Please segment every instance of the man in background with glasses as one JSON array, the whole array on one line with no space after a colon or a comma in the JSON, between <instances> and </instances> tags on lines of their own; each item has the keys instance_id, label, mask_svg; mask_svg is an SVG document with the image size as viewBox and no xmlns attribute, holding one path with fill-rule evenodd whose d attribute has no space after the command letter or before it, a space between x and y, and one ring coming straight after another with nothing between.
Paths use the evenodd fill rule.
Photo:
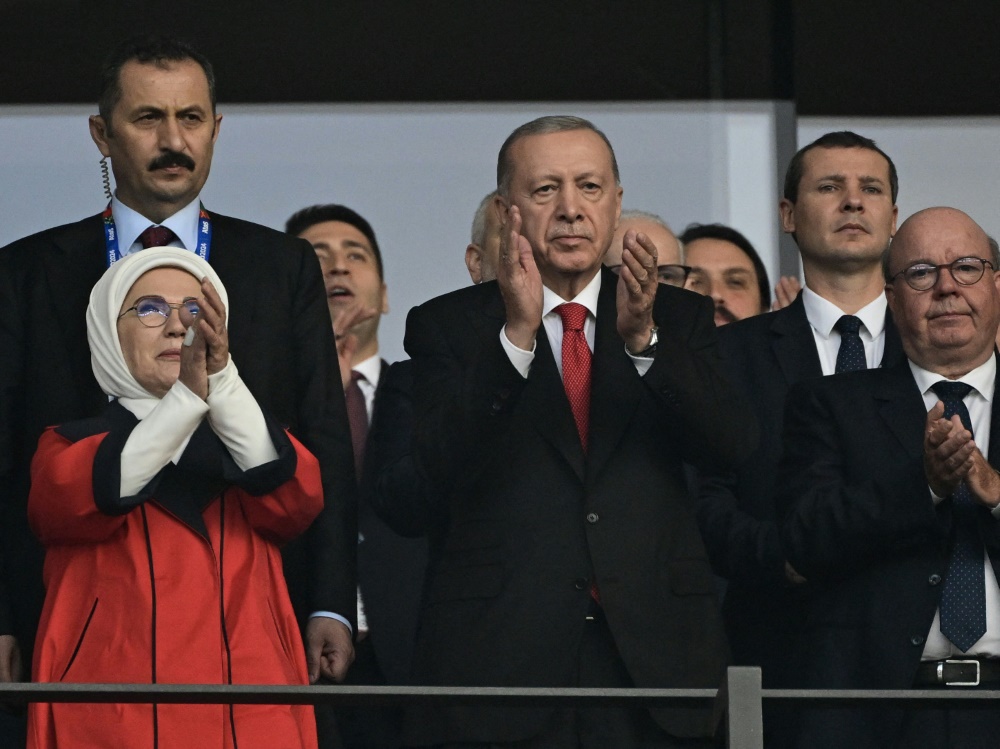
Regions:
<instances>
[{"instance_id":1,"label":"man in background with glasses","mask_svg":"<svg viewBox=\"0 0 1000 749\"><path fill-rule=\"evenodd\" d=\"M659 282L668 285L682 287L690 270L681 264L681 249L677 239L665 221L657 214L636 210L622 210L618 226L613 236L611 244L602 263L618 275L621 269L625 234L630 230L647 235L658 249L657 273Z\"/></svg>"},{"instance_id":2,"label":"man in background with glasses","mask_svg":"<svg viewBox=\"0 0 1000 749\"><path fill-rule=\"evenodd\" d=\"M788 562L778 534L775 478L782 451L781 426L787 392L796 382L847 371L888 365L903 358L899 340L887 311L880 259L896 229L898 178L892 160L871 140L851 132L833 132L802 148L790 162L778 211L783 229L795 239L801 254L806 286L792 304L784 309L721 327L720 342L730 377L751 399L762 430L758 449L736 473L703 472L699 494L699 523L716 572L729 580L722 611L736 664L762 666L765 688L795 687L803 682L801 650L812 646L802 635L802 604L807 582ZM787 746L794 728L795 710L779 707L764 711L767 746Z\"/></svg>"},{"instance_id":3,"label":"man in background with glasses","mask_svg":"<svg viewBox=\"0 0 1000 749\"><path fill-rule=\"evenodd\" d=\"M907 358L889 367L803 383L790 391L786 411L785 454L778 480L783 546L792 566L809 580L809 643L804 686L840 689L997 689L1000 685L1000 593L996 572L1000 559L1000 451L991 444L991 425L997 413L995 339L1000 321L1000 256L997 246L969 216L953 208L931 208L914 214L901 227L883 262L886 295ZM891 746L973 749L996 746L1000 715L996 710L924 709L907 711L868 708L804 711L797 745L810 747Z\"/></svg>"}]
</instances>

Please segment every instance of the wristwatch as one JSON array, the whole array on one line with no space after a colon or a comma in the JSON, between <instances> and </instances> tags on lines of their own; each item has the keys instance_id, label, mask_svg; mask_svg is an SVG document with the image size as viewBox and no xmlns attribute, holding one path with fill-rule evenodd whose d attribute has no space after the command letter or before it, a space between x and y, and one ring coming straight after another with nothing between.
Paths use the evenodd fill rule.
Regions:
<instances>
[{"instance_id":1,"label":"wristwatch","mask_svg":"<svg viewBox=\"0 0 1000 749\"><path fill-rule=\"evenodd\" d=\"M651 330L651 333L649 341L646 347L641 352L633 352L629 350L626 344L626 352L637 358L652 358L656 353L658 341L658 327L654 325Z\"/></svg>"}]
</instances>

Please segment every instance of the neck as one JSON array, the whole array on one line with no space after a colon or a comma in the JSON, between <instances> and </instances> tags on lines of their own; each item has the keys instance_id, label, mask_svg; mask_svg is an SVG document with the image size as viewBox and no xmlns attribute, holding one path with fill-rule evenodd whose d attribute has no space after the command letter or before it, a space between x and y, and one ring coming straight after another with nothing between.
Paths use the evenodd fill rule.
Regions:
<instances>
[{"instance_id":1,"label":"neck","mask_svg":"<svg viewBox=\"0 0 1000 749\"><path fill-rule=\"evenodd\" d=\"M364 340L359 339L358 345L351 357L351 366L354 367L366 360L378 354L379 349L377 335L368 339Z\"/></svg>"},{"instance_id":2,"label":"neck","mask_svg":"<svg viewBox=\"0 0 1000 749\"><path fill-rule=\"evenodd\" d=\"M600 272L600 265L595 269L578 274L565 274L540 272L544 285L565 301L571 301L592 281L596 274Z\"/></svg>"},{"instance_id":3,"label":"neck","mask_svg":"<svg viewBox=\"0 0 1000 749\"><path fill-rule=\"evenodd\" d=\"M174 214L190 201L181 204L171 203L165 204L159 201L149 201L137 200L133 197L116 190L115 196L121 203L135 211L153 223L158 225Z\"/></svg>"},{"instance_id":4,"label":"neck","mask_svg":"<svg viewBox=\"0 0 1000 749\"><path fill-rule=\"evenodd\" d=\"M873 301L884 292L885 283L879 264L858 270L840 273L808 263L804 259L803 267L806 284L812 291L838 307L846 314L853 314Z\"/></svg>"}]
</instances>

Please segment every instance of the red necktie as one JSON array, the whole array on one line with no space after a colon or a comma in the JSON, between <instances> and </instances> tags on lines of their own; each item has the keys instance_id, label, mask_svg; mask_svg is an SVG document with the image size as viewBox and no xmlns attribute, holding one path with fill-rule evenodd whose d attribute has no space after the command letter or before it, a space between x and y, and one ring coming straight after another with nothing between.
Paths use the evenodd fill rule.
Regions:
<instances>
[{"instance_id":1,"label":"red necktie","mask_svg":"<svg viewBox=\"0 0 1000 749\"><path fill-rule=\"evenodd\" d=\"M360 481L369 424L367 408L364 395L358 383L365 376L357 371L352 371L351 382L345 391L345 398L354 455L356 472L356 477Z\"/></svg>"},{"instance_id":2,"label":"red necktie","mask_svg":"<svg viewBox=\"0 0 1000 749\"><path fill-rule=\"evenodd\" d=\"M562 319L563 327L562 352L562 376L565 391L570 404L583 449L587 451L590 400L591 368L591 353L583 328L587 315L587 308L577 303L566 303L554 308Z\"/></svg>"},{"instance_id":3,"label":"red necktie","mask_svg":"<svg viewBox=\"0 0 1000 749\"><path fill-rule=\"evenodd\" d=\"M178 238L171 229L163 226L150 226L139 235L138 239L141 243L144 250L153 247L159 247L166 246L172 241Z\"/></svg>"}]
</instances>

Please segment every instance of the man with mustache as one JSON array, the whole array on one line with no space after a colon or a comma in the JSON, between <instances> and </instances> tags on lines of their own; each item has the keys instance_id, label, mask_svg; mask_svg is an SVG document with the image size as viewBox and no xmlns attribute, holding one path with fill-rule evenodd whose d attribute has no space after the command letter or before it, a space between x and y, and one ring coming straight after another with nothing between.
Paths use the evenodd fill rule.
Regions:
<instances>
[{"instance_id":1,"label":"man with mustache","mask_svg":"<svg viewBox=\"0 0 1000 749\"><path fill-rule=\"evenodd\" d=\"M880 261L896 227L898 181L894 164L871 140L851 132L832 132L801 149L790 162L779 207L782 228L796 239L802 259L806 287L789 307L720 328L720 342L730 379L741 387L753 403L761 428L761 442L752 457L735 472L716 469L701 473L699 523L716 572L728 580L722 611L735 663L762 666L765 687L793 687L801 682L801 633L804 578L789 564L779 538L775 505L775 477L782 452L781 425L788 388L800 381L850 370L890 365L903 357L898 335L887 312ZM796 712L772 708L765 711L765 732L770 746L786 746Z\"/></svg>"},{"instance_id":2,"label":"man with mustache","mask_svg":"<svg viewBox=\"0 0 1000 749\"><path fill-rule=\"evenodd\" d=\"M711 686L719 678L726 659L715 588L684 482L683 461L733 466L753 448L754 424L748 405L736 397L719 372L710 302L702 297L657 282L658 247L643 233L627 232L620 276L601 266L619 219L622 191L615 157L606 136L583 118L561 116L540 118L519 127L507 138L498 155L496 208L504 218L497 282L468 287L417 306L409 314L405 343L414 371L414 457L447 508L448 522L429 576L414 662L415 682L430 685L637 687ZM423 705L407 713L408 743L415 746L620 749L690 746L708 729L707 714L699 710L631 708L579 709Z\"/></svg>"},{"instance_id":3,"label":"man with mustache","mask_svg":"<svg viewBox=\"0 0 1000 749\"><path fill-rule=\"evenodd\" d=\"M743 234L733 228L719 224L691 224L680 237L684 250L685 263L691 270L684 287L710 297L715 305L715 324L720 326L769 311L771 304L770 288L766 270L755 248Z\"/></svg>"},{"instance_id":4,"label":"man with mustache","mask_svg":"<svg viewBox=\"0 0 1000 749\"><path fill-rule=\"evenodd\" d=\"M994 342L1000 322L1000 254L996 245L968 215L951 208L931 208L914 214L903 223L883 261L886 293L906 357L892 366L801 383L788 394L784 455L778 479L778 505L784 511L783 546L792 566L810 580L809 641L805 686L838 689L997 689L1000 685L1000 476L1000 450L992 439L992 425L1000 421ZM996 710L927 709L907 711L872 707L804 712L798 747L903 747L981 749L996 746L1000 717Z\"/></svg>"},{"instance_id":5,"label":"man with mustache","mask_svg":"<svg viewBox=\"0 0 1000 749\"><path fill-rule=\"evenodd\" d=\"M282 424L287 425L321 461L326 508L301 541L287 548L285 574L299 614L324 612L308 620L306 640L311 678L342 679L353 656L350 624L355 608L354 551L356 540L353 461L343 395L319 266L310 244L264 227L211 212L199 203L223 117L216 112L214 73L208 60L186 44L167 38L154 37L127 41L112 53L103 69L99 113L90 118L90 132L102 156L110 159L117 189L104 213L20 240L0 251L0 482L6 600L0 600L0 678L17 679L10 665L19 640L27 664L41 603L41 553L27 526L28 469L39 435L46 426L101 413L107 402L91 373L84 315L90 290L106 268L124 255L157 245L181 246L208 259L229 289L231 304L229 327L231 347L242 377L258 401Z\"/></svg>"}]
</instances>

